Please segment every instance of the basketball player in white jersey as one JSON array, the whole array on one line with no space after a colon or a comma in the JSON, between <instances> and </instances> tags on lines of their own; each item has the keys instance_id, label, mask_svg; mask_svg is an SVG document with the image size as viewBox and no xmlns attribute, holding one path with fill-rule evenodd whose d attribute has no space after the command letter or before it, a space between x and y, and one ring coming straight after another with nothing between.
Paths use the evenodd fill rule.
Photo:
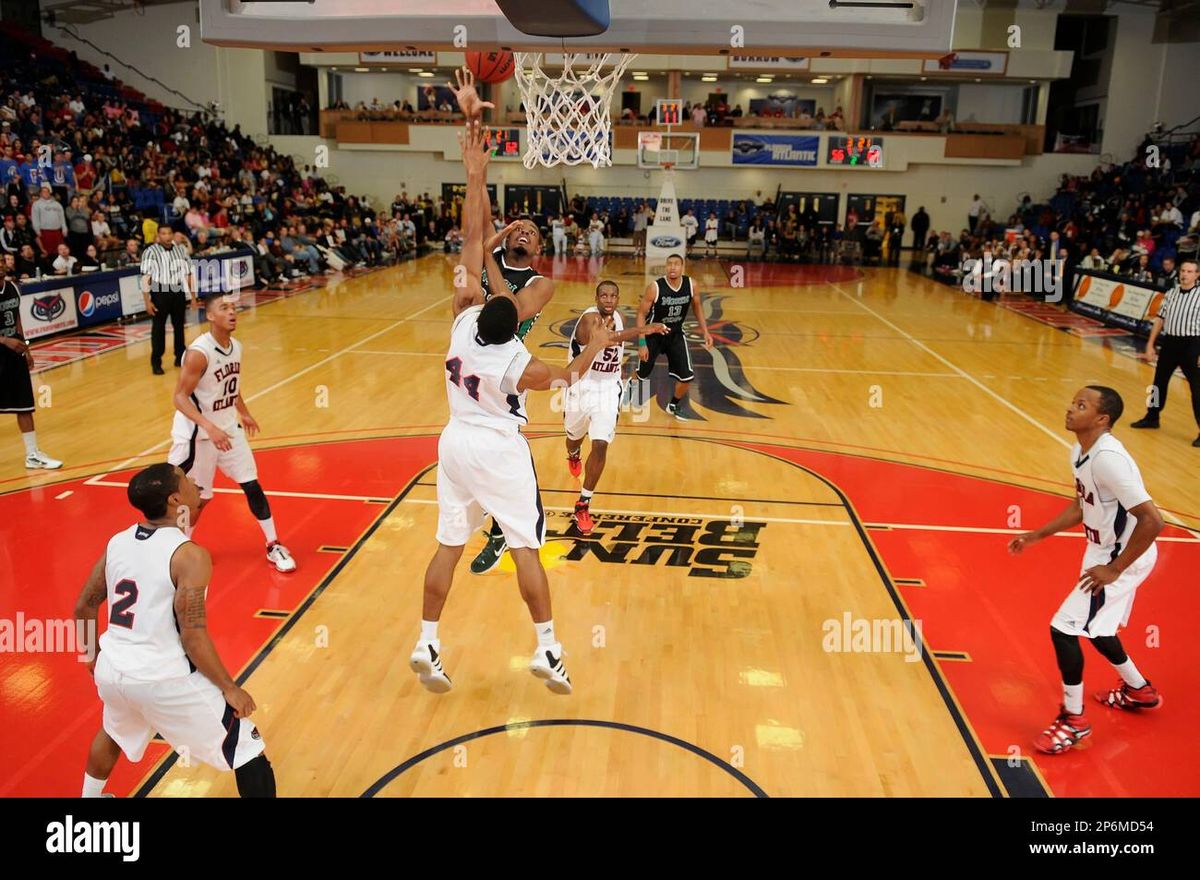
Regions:
<instances>
[{"instance_id":1,"label":"basketball player in white jersey","mask_svg":"<svg viewBox=\"0 0 1200 880\"><path fill-rule=\"evenodd\" d=\"M601 330L566 370L534 359L517 336L519 314L514 294L500 291L479 306L484 248L481 203L486 197L487 131L477 120L469 123L462 139L467 178L463 251L453 303L454 316L445 366L450 419L439 440L437 550L425 573L421 635L410 657L410 666L427 689L440 694L452 686L443 668L438 623L465 545L489 511L501 525L516 567L519 588L533 618L538 645L529 668L555 694L570 694L572 686L562 661L563 650L554 633L548 581L538 553L544 539L545 521L531 451L519 428L526 421L526 392L571 384L612 340Z\"/></svg>"},{"instance_id":2,"label":"basketball player in white jersey","mask_svg":"<svg viewBox=\"0 0 1200 880\"><path fill-rule=\"evenodd\" d=\"M143 469L130 481L127 492L130 503L142 513L142 520L114 535L93 569L76 603L75 618L87 622L92 633L101 603L109 603L108 627L99 639L98 654L89 665L103 706L102 724L89 749L82 796L99 798L121 752L137 764L156 731L185 761L198 760L222 770L233 770L241 797L276 797L275 777L258 730L248 717L257 709L253 698L232 679L218 654L207 630L205 599L213 567L208 551L189 540L178 524L195 515L201 501L198 487L179 467L162 462Z\"/></svg>"},{"instance_id":3,"label":"basketball player in white jersey","mask_svg":"<svg viewBox=\"0 0 1200 880\"><path fill-rule=\"evenodd\" d=\"M620 287L610 279L597 285L594 305L585 310L575 324L569 344L569 359L577 358L597 330L607 330L613 342L594 360L584 376L563 394L563 407L569 472L578 478L583 470L581 451L584 435L592 440L580 497L575 504L574 518L578 531L585 536L593 531L594 523L590 515L590 500L605 466L608 446L614 437L622 393L622 368L625 342L636 340L648 334L666 334L670 329L663 323L625 329L618 308Z\"/></svg>"},{"instance_id":4,"label":"basketball player in white jersey","mask_svg":"<svg viewBox=\"0 0 1200 880\"><path fill-rule=\"evenodd\" d=\"M555 293L553 282L532 266L534 258L541 253L543 245L541 233L537 225L528 219L518 220L492 233L492 207L486 190L480 208L483 214L482 233L485 239L482 284L474 304L481 304L496 293L509 292L515 297L519 314L518 339L524 341ZM455 71L456 82L447 84L454 94L468 124L481 121L483 108L494 108L494 104L480 100L474 86L474 75L466 66ZM473 574L486 574L498 565L507 548L503 531L495 517L486 533L487 540L469 566Z\"/></svg>"},{"instance_id":5,"label":"basketball player in white jersey","mask_svg":"<svg viewBox=\"0 0 1200 880\"><path fill-rule=\"evenodd\" d=\"M242 398L241 376L242 344L232 336L237 324L237 295L215 293L205 301L210 330L188 345L174 397L176 409L172 431L173 444L167 461L181 467L200 487L202 499L196 513L197 518L214 495L213 484L217 467L241 487L266 539L266 559L281 572L295 572L296 564L289 551L278 539L268 500L258 481L256 464L247 440L260 430ZM188 527L190 533L197 523L194 518Z\"/></svg>"},{"instance_id":6,"label":"basketball player in white jersey","mask_svg":"<svg viewBox=\"0 0 1200 880\"><path fill-rule=\"evenodd\" d=\"M1015 555L1031 544L1082 523L1088 541L1078 581L1051 621L1051 637L1063 683L1063 706L1052 724L1034 740L1038 750L1048 754L1064 753L1092 733L1083 709L1083 679L1084 657L1078 637L1088 638L1121 676L1116 688L1095 693L1095 698L1105 706L1127 710L1152 710L1162 706L1162 697L1129 658L1117 635L1119 627L1127 625L1137 588L1150 574L1158 557L1154 541L1163 527L1162 517L1145 489L1138 467L1121 442L1109 432L1124 410L1119 393L1105 386L1090 385L1076 392L1065 417L1066 428L1076 434L1077 442L1070 452L1077 496L1057 518L1038 529L1012 538L1008 549Z\"/></svg>"}]
</instances>

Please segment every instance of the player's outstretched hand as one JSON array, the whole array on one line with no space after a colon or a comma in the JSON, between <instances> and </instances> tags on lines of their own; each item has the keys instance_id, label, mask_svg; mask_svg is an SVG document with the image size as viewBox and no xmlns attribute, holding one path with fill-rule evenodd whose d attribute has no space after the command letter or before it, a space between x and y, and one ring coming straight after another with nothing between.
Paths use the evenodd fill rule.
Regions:
<instances>
[{"instance_id":1,"label":"player's outstretched hand","mask_svg":"<svg viewBox=\"0 0 1200 880\"><path fill-rule=\"evenodd\" d=\"M495 250L517 226L521 222L518 220L510 223L500 230L494 233L485 241L485 248L489 253Z\"/></svg>"},{"instance_id":2,"label":"player's outstretched hand","mask_svg":"<svg viewBox=\"0 0 1200 880\"><path fill-rule=\"evenodd\" d=\"M257 709L256 704L248 692L237 686L233 685L222 693L228 705L233 708L237 718L247 718Z\"/></svg>"},{"instance_id":3,"label":"player's outstretched hand","mask_svg":"<svg viewBox=\"0 0 1200 880\"><path fill-rule=\"evenodd\" d=\"M455 96L460 109L468 120L477 119L481 117L484 108L496 109L492 102L481 101L474 84L474 75L467 66L455 70L457 85L454 81L446 83Z\"/></svg>"},{"instance_id":4,"label":"player's outstretched hand","mask_svg":"<svg viewBox=\"0 0 1200 880\"><path fill-rule=\"evenodd\" d=\"M459 139L462 150L464 165L469 173L481 173L485 172L491 157L490 129L477 120L468 121L463 131L459 135Z\"/></svg>"},{"instance_id":5,"label":"player's outstretched hand","mask_svg":"<svg viewBox=\"0 0 1200 880\"><path fill-rule=\"evenodd\" d=\"M218 428L208 430L209 438L216 448L220 451L224 452L229 451L232 447L231 441L227 433Z\"/></svg>"},{"instance_id":6,"label":"player's outstretched hand","mask_svg":"<svg viewBox=\"0 0 1200 880\"><path fill-rule=\"evenodd\" d=\"M1021 553L1024 548L1036 542L1037 538L1034 532L1026 532L1016 536L1010 540L1008 547L1008 551L1012 554L1016 555Z\"/></svg>"},{"instance_id":7,"label":"player's outstretched hand","mask_svg":"<svg viewBox=\"0 0 1200 880\"><path fill-rule=\"evenodd\" d=\"M246 415L241 418L243 429L244 427L247 437L252 438L260 432L260 426L252 416Z\"/></svg>"}]
</instances>

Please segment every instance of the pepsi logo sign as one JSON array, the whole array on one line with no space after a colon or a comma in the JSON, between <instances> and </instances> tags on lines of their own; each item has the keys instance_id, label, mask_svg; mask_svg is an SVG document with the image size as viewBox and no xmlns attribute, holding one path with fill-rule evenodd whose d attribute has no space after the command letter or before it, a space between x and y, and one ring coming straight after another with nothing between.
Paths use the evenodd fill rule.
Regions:
<instances>
[{"instance_id":1,"label":"pepsi logo sign","mask_svg":"<svg viewBox=\"0 0 1200 880\"><path fill-rule=\"evenodd\" d=\"M79 313L84 317L92 317L98 309L117 306L120 302L119 291L104 295L97 295L85 290L79 294L78 303Z\"/></svg>"}]
</instances>

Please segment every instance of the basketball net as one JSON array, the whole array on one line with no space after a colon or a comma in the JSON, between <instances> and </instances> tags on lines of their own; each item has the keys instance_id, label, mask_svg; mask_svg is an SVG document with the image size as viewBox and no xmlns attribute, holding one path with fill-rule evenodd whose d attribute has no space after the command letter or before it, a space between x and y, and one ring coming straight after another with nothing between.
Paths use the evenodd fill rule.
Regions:
<instances>
[{"instance_id":1,"label":"basketball net","mask_svg":"<svg viewBox=\"0 0 1200 880\"><path fill-rule=\"evenodd\" d=\"M549 56L542 53L515 53L515 74L525 108L527 121L527 146L523 159L525 167L590 164L594 167L612 166L610 104L625 69L637 55L621 53L566 53L562 55L564 69L556 76L542 68Z\"/></svg>"}]
</instances>

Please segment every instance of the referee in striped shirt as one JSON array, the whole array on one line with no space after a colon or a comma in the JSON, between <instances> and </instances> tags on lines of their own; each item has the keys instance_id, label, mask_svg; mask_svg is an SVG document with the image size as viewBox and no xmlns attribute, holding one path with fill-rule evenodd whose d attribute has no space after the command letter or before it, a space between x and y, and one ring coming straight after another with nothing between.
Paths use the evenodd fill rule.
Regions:
<instances>
[{"instance_id":1,"label":"referee in striped shirt","mask_svg":"<svg viewBox=\"0 0 1200 880\"><path fill-rule=\"evenodd\" d=\"M195 296L195 281L192 274L192 263L185 249L174 246L173 231L168 225L158 226L156 241L145 249L141 259L142 289L146 310L152 318L152 343L151 360L152 370L155 375L165 374L161 363L165 348L165 332L167 317L171 319L174 338L174 366L179 367L186 348L184 329L188 295L199 305L199 300Z\"/></svg>"},{"instance_id":2,"label":"referee in striped shirt","mask_svg":"<svg viewBox=\"0 0 1200 880\"><path fill-rule=\"evenodd\" d=\"M1190 387L1193 415L1200 430L1200 285L1198 279L1200 268L1195 259L1185 259L1178 265L1179 284L1165 295L1161 309L1153 322L1146 348L1146 358L1154 364L1154 345L1161 332L1163 346L1158 356L1154 380L1154 394L1145 416L1140 420L1132 423L1131 428L1160 428L1160 413L1165 406L1170 379L1176 368L1180 368ZM1200 434L1191 444L1200 449Z\"/></svg>"}]
</instances>

